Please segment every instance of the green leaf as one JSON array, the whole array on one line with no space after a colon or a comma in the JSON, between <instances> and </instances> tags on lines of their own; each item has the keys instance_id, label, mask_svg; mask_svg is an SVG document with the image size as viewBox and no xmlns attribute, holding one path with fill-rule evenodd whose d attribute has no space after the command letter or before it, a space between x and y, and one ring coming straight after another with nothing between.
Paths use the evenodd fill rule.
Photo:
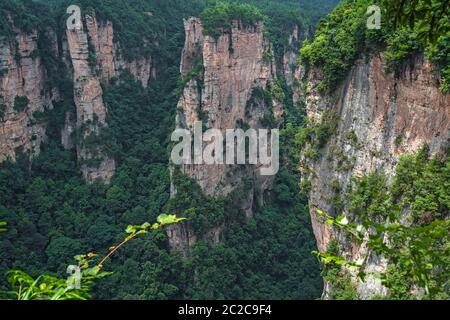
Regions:
<instances>
[{"instance_id":1,"label":"green leaf","mask_svg":"<svg viewBox=\"0 0 450 320\"><path fill-rule=\"evenodd\" d=\"M162 214L157 218L157 220L161 226L163 225L167 225L179 222L187 219L185 218L177 218L176 215Z\"/></svg>"},{"instance_id":2,"label":"green leaf","mask_svg":"<svg viewBox=\"0 0 450 320\"><path fill-rule=\"evenodd\" d=\"M348 217L342 216L344 217L338 217L336 220L337 223L341 225L345 226L349 224L349 222L347 218Z\"/></svg>"},{"instance_id":3,"label":"green leaf","mask_svg":"<svg viewBox=\"0 0 450 320\"><path fill-rule=\"evenodd\" d=\"M133 225L128 225L125 231L125 232L130 234L131 233L135 233L137 229L137 227Z\"/></svg>"}]
</instances>

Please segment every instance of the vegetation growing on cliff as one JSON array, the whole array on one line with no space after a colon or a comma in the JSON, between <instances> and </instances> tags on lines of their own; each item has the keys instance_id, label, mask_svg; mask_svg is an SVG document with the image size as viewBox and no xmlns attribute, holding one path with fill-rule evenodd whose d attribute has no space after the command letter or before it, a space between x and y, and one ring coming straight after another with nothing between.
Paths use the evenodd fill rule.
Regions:
<instances>
[{"instance_id":1,"label":"vegetation growing on cliff","mask_svg":"<svg viewBox=\"0 0 450 320\"><path fill-rule=\"evenodd\" d=\"M189 1L179 0L167 0L163 1L149 0L136 0L132 2L111 0L64 0L63 2L59 1L55 1L60 12L64 12L69 5L79 5L83 15L95 13L96 18L100 21L109 21L113 23L114 33L114 41L120 44L121 52L124 58L129 61L137 59L141 57L151 57L156 58L160 56L172 55L166 50L177 47L177 42L173 42L175 38L167 39L167 33L175 34L180 32L179 23L174 23L174 19L182 19L199 13L204 6L207 0L193 0ZM177 37L183 37L181 32ZM164 43L169 40L171 43Z\"/></svg>"},{"instance_id":2,"label":"vegetation growing on cliff","mask_svg":"<svg viewBox=\"0 0 450 320\"><path fill-rule=\"evenodd\" d=\"M2 104L0 104L0 120L3 121L4 119L4 118L6 111L6 105Z\"/></svg>"},{"instance_id":3,"label":"vegetation growing on cliff","mask_svg":"<svg viewBox=\"0 0 450 320\"><path fill-rule=\"evenodd\" d=\"M187 296L196 299L280 299L312 299L320 296L322 281L318 273L314 271L318 266L317 262L310 253L315 246L310 227L309 217L304 198L298 196L297 178L284 168L276 180L273 197L267 200L269 204L259 209L255 217L246 219L245 215L239 207L240 199L235 197L244 192L239 192L227 203L223 223L226 227L220 243L212 246L211 241L198 239L198 242L192 249L189 265L196 266L198 281L188 288ZM203 207L211 207L207 204L196 204L194 208L197 212ZM217 223L216 217L210 215L203 218ZM202 217L197 215L197 220Z\"/></svg>"},{"instance_id":4,"label":"vegetation growing on cliff","mask_svg":"<svg viewBox=\"0 0 450 320\"><path fill-rule=\"evenodd\" d=\"M316 160L320 154L320 150L326 145L330 137L336 132L338 122L337 114L333 111L329 110L325 110L322 115L320 121L312 122L300 128L299 129L295 136L295 143L301 150L301 154L306 158Z\"/></svg>"},{"instance_id":5,"label":"vegetation growing on cliff","mask_svg":"<svg viewBox=\"0 0 450 320\"><path fill-rule=\"evenodd\" d=\"M52 17L49 8L41 3L37 3L33 1L3 0L0 2L0 40L3 36L9 40L14 39L15 33L14 28L29 33L34 30L41 29L43 26L48 27L56 26ZM10 23L10 18L13 23Z\"/></svg>"},{"instance_id":6,"label":"vegetation growing on cliff","mask_svg":"<svg viewBox=\"0 0 450 320\"><path fill-rule=\"evenodd\" d=\"M285 52L289 50L297 50L299 44L303 39L307 33L310 24L314 18L327 12L331 9L330 1L318 1L313 8L304 1L301 5L295 0L278 1L268 0L235 0L227 2L223 1L218 1L215 6L206 8L201 15L202 22L205 34L212 36L216 38L221 35L222 31L226 32L230 31L232 20L242 21L242 27L253 26L259 21L264 21L264 31L272 46L277 63L282 63L282 58ZM297 27L298 39L289 44L289 40Z\"/></svg>"},{"instance_id":7,"label":"vegetation growing on cliff","mask_svg":"<svg viewBox=\"0 0 450 320\"><path fill-rule=\"evenodd\" d=\"M301 59L306 65L320 67L324 74L324 76L319 86L320 91L332 90L346 75L348 71L362 51L366 40L374 34L366 28L366 8L374 2L367 0L359 0L357 1L343 1L324 19L319 22L314 39L306 41L300 51Z\"/></svg>"},{"instance_id":8,"label":"vegetation growing on cliff","mask_svg":"<svg viewBox=\"0 0 450 320\"><path fill-rule=\"evenodd\" d=\"M243 28L253 26L258 22L263 20L264 16L257 8L248 4L242 4L231 2L219 1L214 6L208 7L201 13L201 17L204 34L217 38L224 32L229 32L231 29L233 20L242 23Z\"/></svg>"},{"instance_id":9,"label":"vegetation growing on cliff","mask_svg":"<svg viewBox=\"0 0 450 320\"><path fill-rule=\"evenodd\" d=\"M435 45L428 46L426 49L426 57L431 61L438 67L440 71L441 81L441 88L445 93L450 93L450 31L446 32L448 33L439 36Z\"/></svg>"},{"instance_id":10,"label":"vegetation growing on cliff","mask_svg":"<svg viewBox=\"0 0 450 320\"><path fill-rule=\"evenodd\" d=\"M387 188L384 179L377 178L378 174L375 173L361 179L357 184L357 188L351 195L352 202L350 210L357 213L353 222L342 216L335 218L319 213L324 218L326 223L334 226L358 244L364 243L377 254L387 259L389 264L386 272L374 275L381 278L382 282L389 290L388 299L449 299L448 289L450 274L450 202L450 163L448 154L440 155L430 158L426 147L416 154L404 156L398 165L395 178L391 187ZM344 266L354 271L359 271L359 277L363 279L369 275L361 267L370 256L363 256L361 261L347 261L334 250L319 254L325 264ZM383 220L378 218L384 216Z\"/></svg>"},{"instance_id":11,"label":"vegetation growing on cliff","mask_svg":"<svg viewBox=\"0 0 450 320\"><path fill-rule=\"evenodd\" d=\"M386 183L386 177L378 172L374 172L357 180L356 181L357 187L350 197L350 210L359 217L375 219L375 221L380 221L387 217L386 216L388 209L387 205L389 197Z\"/></svg>"},{"instance_id":12,"label":"vegetation growing on cliff","mask_svg":"<svg viewBox=\"0 0 450 320\"><path fill-rule=\"evenodd\" d=\"M448 2L444 0L407 2L403 1L373 1L363 0L351 1L347 0L340 3L325 19L320 22L316 31L314 40L306 41L300 52L303 63L309 66L319 67L323 73L323 78L319 85L319 90L324 92L333 90L344 79L351 67L358 58L374 51L386 51L386 56L388 71L395 71L404 66L405 60L425 51L427 57L435 63L441 74L441 87L444 92L448 91L450 65L448 59L448 34L450 30ZM369 6L376 4L382 8L381 17L381 28L377 31L366 28L367 18L366 11Z\"/></svg>"},{"instance_id":13,"label":"vegetation growing on cliff","mask_svg":"<svg viewBox=\"0 0 450 320\"><path fill-rule=\"evenodd\" d=\"M358 297L355 284L354 284L348 271L341 268L339 264L325 264L322 272L322 276L324 279L331 287L328 293L330 299L335 300L356 300ZM327 246L327 250L323 257L335 256L339 255L339 246L337 240L333 238Z\"/></svg>"},{"instance_id":14,"label":"vegetation growing on cliff","mask_svg":"<svg viewBox=\"0 0 450 320\"><path fill-rule=\"evenodd\" d=\"M28 97L24 96L16 96L14 100L14 102L13 109L17 112L23 112L28 107L29 101Z\"/></svg>"},{"instance_id":15,"label":"vegetation growing on cliff","mask_svg":"<svg viewBox=\"0 0 450 320\"><path fill-rule=\"evenodd\" d=\"M410 207L412 218L412 222L418 224L426 223L438 219L447 219L450 215L450 161L448 156L429 158L428 150L425 146L417 155L407 155L402 158L396 170L397 174L392 187L392 193L393 203L402 208Z\"/></svg>"},{"instance_id":16,"label":"vegetation growing on cliff","mask_svg":"<svg viewBox=\"0 0 450 320\"><path fill-rule=\"evenodd\" d=\"M196 299L271 299L281 297L285 299L308 299L320 297L322 282L318 273L314 272L319 266L310 253L315 246L312 236L305 196L301 196L297 181L295 152L283 153L283 168L276 178L273 195L269 199L265 198L266 204L262 208L258 205L261 196L255 192L255 216L247 219L240 205L252 187L259 188L250 181L246 181L225 199L215 199L205 196L194 182L177 172L174 175L178 194L167 203L171 211L185 213L189 219L189 227L197 235L197 243L191 250L191 257L188 261L189 265L197 266L197 281L188 288L187 296ZM291 114L283 125L281 146L283 150L292 147L292 138L289 134L294 128L303 124L297 117L289 90L281 77L277 81L278 93L278 97L285 97L286 111ZM273 97L270 91L255 87L248 108L258 101L271 102ZM216 226L226 226L221 233L221 242L215 245L207 231Z\"/></svg>"},{"instance_id":17,"label":"vegetation growing on cliff","mask_svg":"<svg viewBox=\"0 0 450 320\"><path fill-rule=\"evenodd\" d=\"M75 150L65 150L60 143L66 112L73 112L73 85L69 79L70 74L62 60L51 52L50 38L44 33L39 36L39 54L49 75L49 86L61 89L64 101L54 103L54 109L37 114L36 118L47 123L47 143L42 146L41 153L29 161L28 156L18 153L17 162L5 161L0 166L0 219L8 221L8 228L0 240L0 288L8 289L7 279L3 277L7 270L16 269L25 270L27 274L14 274L15 280L35 280L43 273L60 280L66 278L67 264L79 252L99 252L127 236L123 230L131 223L144 223L166 209L179 212L188 217L192 227L201 237L213 226L222 223L227 225L220 244L214 247L200 238L187 261L168 246L168 236L163 232L156 233L153 238L141 238L129 243L128 249L116 253L109 269L115 272L92 287L92 297L96 299L140 299L227 298L313 299L319 297L322 287L318 262L310 253L315 247L304 196L298 197L297 178L292 170L282 170L264 208L258 207L258 215L247 220L237 204L243 192L230 199L213 199L205 196L188 180L180 184L177 197L169 202L170 177L167 165L170 133L173 127L178 97L179 61L184 40L182 17L199 14L207 1L140 1L126 2L117 0L73 1L47 0L48 4L56 3L55 10L50 10L55 27L60 43L64 37L67 4L80 4L84 14L94 11L99 22L110 20L114 23L115 40L119 42L126 60L150 55L158 68L157 77L145 88L129 74L125 73L103 85L104 100L108 107L107 122L100 139L117 163L116 173L109 186L96 182L89 184L81 178ZM285 81L277 78L273 93L290 108L290 125L298 121ZM291 19L287 28L283 28L283 20L288 12L286 5L284 12L274 17L279 42L285 41L284 33L292 33ZM190 76L196 77L202 70L193 70ZM30 1L16 0L18 4ZM31 16L38 11L29 10ZM242 188L249 188L248 182ZM229 263L223 263L225 257Z\"/></svg>"}]
</instances>

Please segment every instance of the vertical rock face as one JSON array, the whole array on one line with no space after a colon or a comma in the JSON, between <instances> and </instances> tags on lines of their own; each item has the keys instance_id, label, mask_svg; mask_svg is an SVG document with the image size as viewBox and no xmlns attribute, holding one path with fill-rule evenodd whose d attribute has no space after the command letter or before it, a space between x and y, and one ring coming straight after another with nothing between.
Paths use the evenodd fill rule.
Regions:
<instances>
[{"instance_id":1,"label":"vertical rock face","mask_svg":"<svg viewBox=\"0 0 450 320\"><path fill-rule=\"evenodd\" d=\"M97 62L96 67L100 76L101 81L106 82L116 75L115 61L114 35L112 22L107 21L98 23L95 17L87 15L86 18L86 24L89 40L95 52Z\"/></svg>"},{"instance_id":2,"label":"vertical rock face","mask_svg":"<svg viewBox=\"0 0 450 320\"><path fill-rule=\"evenodd\" d=\"M272 61L264 59L264 53L271 50L263 35L263 24L259 23L256 27L242 28L236 20L229 33L225 33L216 39L209 36L203 36L200 20L193 17L185 23L186 31L186 43L183 53L181 71L184 77L194 67L195 61L202 63L203 73L200 79L193 79L189 80L183 90L178 106L181 111L178 116L177 123L179 127L192 129L196 121L202 120L207 127L222 130L238 128L238 121L245 121L253 128L259 128L258 120L263 117L267 110L274 106L261 106L262 110L254 110L252 114L246 114L246 106L251 97L253 89L257 87L267 89L268 82L273 78L275 70ZM219 195L224 196L230 193L234 189L233 184L226 176L226 171L232 169L222 165L213 166L207 165L188 165L183 167L183 171L196 180L202 188L206 194L215 196Z\"/></svg>"},{"instance_id":3,"label":"vertical rock face","mask_svg":"<svg viewBox=\"0 0 450 320\"><path fill-rule=\"evenodd\" d=\"M98 146L85 147L84 143L87 138L98 136L102 127L106 125L106 107L103 101L103 93L100 81L96 76L89 62L89 52L88 35L83 29L73 30L66 30L69 51L73 66L74 100L77 111L77 125L84 139L78 147L78 159L84 162L96 161L96 165L91 165L90 163L82 164L82 172L85 180L92 181L98 178L108 183L115 172L115 162L100 150Z\"/></svg>"},{"instance_id":4,"label":"vertical rock face","mask_svg":"<svg viewBox=\"0 0 450 320\"><path fill-rule=\"evenodd\" d=\"M185 21L186 40L181 61L181 74L187 79L178 104L177 127L193 130L195 121L202 121L204 127L217 129L225 133L225 129L233 129L241 127L243 123L249 128L262 128L260 121L267 114L282 115L282 104L274 100L273 105L268 105L263 101L258 101L249 107L250 102L254 88L268 90L270 81L275 77L275 64L271 58L271 49L263 34L263 23L259 23L252 27L244 27L237 21L233 22L230 31L225 32L216 39L203 34L201 22L197 17ZM253 186L246 196L242 207L248 216L252 216L254 204L257 200L254 194L262 194L272 186L273 177L261 176L257 166L227 165L183 165L180 170L196 181L207 195L214 196L226 196L239 187L246 178L252 179ZM174 226L170 231L171 245L183 250L180 239L173 235L187 234L181 230L171 230L182 227ZM223 229L222 225L209 232L212 242L217 242ZM190 70L201 70L199 74L190 78ZM196 239L191 235L187 235L185 239Z\"/></svg>"},{"instance_id":5,"label":"vertical rock face","mask_svg":"<svg viewBox=\"0 0 450 320\"><path fill-rule=\"evenodd\" d=\"M142 57L132 61L125 60L120 53L121 49L119 44L114 42L114 33L113 24L109 21L97 21L95 17L87 14L86 19L86 24L89 41L95 51L96 61L96 71L99 75L101 82L106 82L112 78L118 76L122 70L126 70L132 74L135 78L141 82L144 87L147 87L150 79L156 77L156 72L150 57Z\"/></svg>"},{"instance_id":6,"label":"vertical rock face","mask_svg":"<svg viewBox=\"0 0 450 320\"><path fill-rule=\"evenodd\" d=\"M330 198L337 193L335 186L339 184L339 190L346 190L351 183L351 177L361 177L377 169L385 173L391 183L400 155L417 151L426 143L430 146L431 152L436 153L449 142L450 116L450 96L442 93L439 89L438 78L430 64L421 58L416 59L414 67L406 70L397 78L384 72L385 68L383 56L373 56L369 62L359 61L351 71L347 79L333 95L321 96L316 89L320 73L317 69L309 73L307 97L307 113L309 118L319 120L324 110L332 110L339 116L337 130L332 136L316 161L304 159L302 166L305 172L311 172L309 179L311 183L310 206L313 227L319 249L325 251L331 239L337 238L346 257L355 260L367 252L364 243L360 246L350 243L339 233L317 219L316 208L333 215L335 209ZM386 293L379 281L369 276L366 281L358 286L358 292L361 298L365 299L375 295L382 295ZM366 271L384 271L387 262L372 254L366 266ZM344 214L348 214L348 203L345 202L344 191L337 191L344 204Z\"/></svg>"},{"instance_id":7,"label":"vertical rock face","mask_svg":"<svg viewBox=\"0 0 450 320\"><path fill-rule=\"evenodd\" d=\"M12 40L0 39L0 116L0 162L8 158L15 159L17 149L21 149L25 152L35 154L39 152L39 146L45 138L45 131L42 125L33 122L33 113L53 108L52 101L57 101L59 98L57 89L46 87L47 77L41 58L37 55L39 35L37 31L28 34L15 30L17 36ZM16 97L28 98L28 104L21 109L13 108ZM55 43L57 37L50 32L47 36Z\"/></svg>"},{"instance_id":8,"label":"vertical rock face","mask_svg":"<svg viewBox=\"0 0 450 320\"><path fill-rule=\"evenodd\" d=\"M186 75L193 67L196 58L202 57L203 51L203 43L204 39L201 22L199 18L194 17L184 21L185 35L185 45L183 49L181 61L181 66L180 71L182 75Z\"/></svg>"},{"instance_id":9,"label":"vertical rock face","mask_svg":"<svg viewBox=\"0 0 450 320\"><path fill-rule=\"evenodd\" d=\"M287 84L292 87L295 76L297 66L298 52L297 47L294 45L299 42L300 38L300 30L298 26L295 26L293 31L291 35L288 40L288 47L291 49L286 51L283 56L283 69Z\"/></svg>"},{"instance_id":10,"label":"vertical rock face","mask_svg":"<svg viewBox=\"0 0 450 320\"><path fill-rule=\"evenodd\" d=\"M120 45L114 41L114 33L113 24L109 21L97 21L94 15L85 15L86 30L67 30L67 49L70 56L73 72L75 99L75 103L77 107L77 127L82 129L82 135L85 141L99 134L102 127L107 126L106 117L107 107L103 101L103 92L101 84L107 84L114 77L119 76L121 72L125 70L129 72L147 88L150 79L156 77L156 73L150 57L142 57L132 61L125 60L122 56ZM86 148L83 141L78 147L79 159L88 163L82 165L83 176L90 182L98 178L108 183L114 174L115 168L115 162L98 148L94 147ZM69 138L74 126L69 115L66 119L65 130L63 130L63 143L67 148L72 145ZM91 165L93 161L96 165Z\"/></svg>"},{"instance_id":11,"label":"vertical rock face","mask_svg":"<svg viewBox=\"0 0 450 320\"><path fill-rule=\"evenodd\" d=\"M74 83L74 102L76 106L76 119L68 111L61 135L62 145L68 149L75 147L73 135L76 129L80 130L82 140L77 144L78 157L81 162L83 175L87 180L92 181L98 178L105 182L109 182L115 171L115 162L100 150L101 143L86 143L93 140L107 124L106 119L107 107L103 100L102 84L107 85L109 81L125 70L129 72L146 87L151 79L156 77L156 72L150 57L141 57L131 61L124 59L119 43L115 42L113 24L108 21L97 21L94 15L85 15L85 30L67 30L64 38L59 40L54 31L47 29L45 36L48 40L45 46L50 45L55 57L61 59L67 66ZM40 34L36 31L30 33L14 30L17 35L14 40L0 39L0 162L8 158L15 159L17 149L34 154L38 153L40 145L45 139L45 124L35 121L33 114L54 108L53 103L61 100L58 88L48 88L49 81L38 47ZM16 97L29 102L24 108L13 108Z\"/></svg>"}]
</instances>

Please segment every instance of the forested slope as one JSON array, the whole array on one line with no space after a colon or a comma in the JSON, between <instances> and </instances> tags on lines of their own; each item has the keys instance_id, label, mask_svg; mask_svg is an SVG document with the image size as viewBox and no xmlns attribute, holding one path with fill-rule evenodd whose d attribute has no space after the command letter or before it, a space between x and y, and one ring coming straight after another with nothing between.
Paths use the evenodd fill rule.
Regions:
<instances>
[{"instance_id":1,"label":"forested slope","mask_svg":"<svg viewBox=\"0 0 450 320\"><path fill-rule=\"evenodd\" d=\"M245 219L241 211L220 199L208 197L199 190L194 197L195 182L186 180L178 189L178 197L170 201L169 140L173 128L180 87L179 64L184 41L183 18L202 15L204 8L213 5L212 1L134 1L130 3L117 0L73 1L47 1L5 0L0 5L0 46L10 49L16 61L3 60L0 77L3 81L31 63L40 76L26 78L22 91L25 98L36 79L41 79L46 98L40 99L40 92L34 92L36 98L22 104L9 92L0 106L5 127L22 119L13 130L23 129L30 134L23 147L7 149L11 157L5 159L0 166L0 220L7 221L7 231L0 236L0 274L12 269L22 269L34 277L44 274L66 277L67 265L72 264L74 255L88 252L105 253L110 246L121 241L126 226L155 220L161 212L178 211L199 228L226 213L228 227L220 243L216 247L199 240L188 259L169 247L167 234L163 231L135 240L113 258L106 269L115 273L98 282L93 289L93 299L181 299L188 298L311 299L320 297L322 286L317 259L310 253L315 247L304 197L299 196L298 180L289 159L285 159L286 168L281 171L265 204L253 218ZM99 55L91 34L88 47L89 77L100 78L103 104L107 109L105 124L97 137L89 137L69 129L76 126L72 121L79 110L74 89L72 53L68 51L66 28L66 8L71 4L80 5L83 14L94 14L99 31L111 22L114 34L115 65L124 67L112 69L113 75L105 74L104 56ZM255 6L267 26L267 37L273 44L277 63L282 64L282 56L288 45L288 37L294 24L306 30L319 11L310 7L303 10L293 1L247 1ZM110 183L99 181L87 183L79 171L86 162L80 162L79 144L86 148L101 144L103 154L115 161L115 168ZM292 125L299 125L304 121L293 104L290 89L286 86L286 101ZM144 77L136 70L134 62L150 61L151 74ZM22 39L37 47L31 52L15 47ZM3 275L0 281L3 290L8 286ZM89 165L95 167L95 159L90 159ZM321 10L329 9L324 0Z\"/></svg>"}]
</instances>

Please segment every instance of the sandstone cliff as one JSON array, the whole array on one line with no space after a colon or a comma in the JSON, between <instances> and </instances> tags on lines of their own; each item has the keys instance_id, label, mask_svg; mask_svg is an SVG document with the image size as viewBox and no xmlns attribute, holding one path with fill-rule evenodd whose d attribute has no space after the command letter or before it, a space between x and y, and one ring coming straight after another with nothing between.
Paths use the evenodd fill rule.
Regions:
<instances>
[{"instance_id":1,"label":"sandstone cliff","mask_svg":"<svg viewBox=\"0 0 450 320\"><path fill-rule=\"evenodd\" d=\"M99 134L102 127L106 126L106 117L107 109L103 101L103 93L100 81L89 63L89 50L88 33L82 29L72 30L67 29L66 33L71 60L73 68L74 100L76 106L77 120L77 127L81 132L83 139L78 146L78 159L83 162L82 167L82 172L85 179L92 181L99 178L104 181L109 182L114 173L115 167L114 159L109 157L101 151L99 146L86 146L84 142L88 139L91 139ZM93 25L95 20L89 16L86 16L87 25ZM86 163L95 159L98 163L94 164Z\"/></svg>"},{"instance_id":2,"label":"sandstone cliff","mask_svg":"<svg viewBox=\"0 0 450 320\"><path fill-rule=\"evenodd\" d=\"M42 125L33 121L33 113L53 108L52 102L59 99L58 89L54 88L47 88L47 75L41 57L37 55L39 35L37 31L28 34L15 30L17 35L13 40L0 39L0 115L3 115L0 119L0 162L8 158L15 159L16 150L20 149L29 154L35 154L39 152L40 145L45 139L45 130ZM16 98L26 97L28 102L22 109L14 108ZM56 34L49 32L48 36L56 43ZM51 50L57 50L56 46Z\"/></svg>"},{"instance_id":3,"label":"sandstone cliff","mask_svg":"<svg viewBox=\"0 0 450 320\"><path fill-rule=\"evenodd\" d=\"M156 77L156 69L150 57L144 56L131 61L124 58L123 51L118 42L114 40L114 25L108 21L97 21L94 14L89 14L84 17L84 27L80 30L66 30L65 34L59 35L49 27L44 33L36 30L30 33L15 29L15 39L0 38L0 161L10 158L15 159L18 149L30 155L38 154L41 145L46 139L45 121L37 121L34 116L38 112L44 113L54 108L55 102L63 101L57 84L52 88L48 86L50 76L44 64L39 47L39 42L44 35L47 40L45 46L51 45L52 56L64 62L73 81L75 113L67 112L61 136L63 146L68 149L77 147L78 157L81 162L83 176L90 182L98 178L108 183L115 172L115 161L101 150L101 142L91 143L100 132L102 127L106 126L107 107L104 103L102 85L109 85L109 80L116 78L124 71L130 72L146 88L150 80ZM14 108L16 98L24 100L22 108ZM79 130L81 140L75 143L75 133Z\"/></svg>"},{"instance_id":4,"label":"sandstone cliff","mask_svg":"<svg viewBox=\"0 0 450 320\"><path fill-rule=\"evenodd\" d=\"M338 213L330 199L337 196L344 205L343 213L348 215L348 205L345 198L345 191L352 182L351 177L360 177L377 170L385 173L391 183L400 155L415 152L425 144L429 145L432 153L438 152L442 146L448 143L450 124L450 95L445 95L439 90L438 77L433 71L432 65L421 58L416 59L414 66L404 70L398 78L384 72L385 68L383 56L378 54L367 61L361 60L355 65L342 85L332 95L322 95L318 93L317 84L321 76L319 70L311 70L308 76L306 99L308 117L312 123L320 123L324 110L331 110L337 117L337 127L316 161L303 156L302 171L312 185L309 197L313 227L319 249L325 251L330 240L337 238L345 257L354 261L367 253L364 243L360 246L348 242L344 236L332 228L317 219L316 208L331 214ZM360 298L367 299L374 295L382 295L386 293L379 280L369 276L364 283L358 283L358 293ZM365 268L366 272L383 272L387 263L372 253ZM326 298L330 288L328 283L324 293Z\"/></svg>"},{"instance_id":5,"label":"sandstone cliff","mask_svg":"<svg viewBox=\"0 0 450 320\"><path fill-rule=\"evenodd\" d=\"M217 39L202 35L201 24L198 19L193 18L186 22L186 45L183 56L181 70L183 76L187 76L194 59L203 64L203 72L200 79L190 79L183 90L179 104L178 126L192 129L195 121L203 120L207 128L213 128L222 130L238 128L238 121L247 121L253 129L258 126L257 121L269 110L256 110L251 114L246 113L246 106L251 97L253 88L258 87L267 89L267 84L274 76L274 65L271 60L265 61L263 56L270 48L263 35L263 27L262 22L253 28L240 29L236 20L230 33L224 34ZM223 166L197 165L193 166L184 166L183 171L196 180L208 195L225 195L233 191L233 183L225 180L227 168ZM263 108L270 109L274 106L261 106Z\"/></svg>"},{"instance_id":6,"label":"sandstone cliff","mask_svg":"<svg viewBox=\"0 0 450 320\"><path fill-rule=\"evenodd\" d=\"M249 128L257 129L265 127L260 123L264 117L271 116L280 119L283 113L283 104L275 98L269 102L256 95L257 91L270 91L272 82L276 77L276 65L271 46L264 34L264 26L262 22L250 27L243 27L239 21L233 21L231 29L216 38L203 34L201 21L196 17L185 21L186 40L181 61L181 74L186 81L178 104L177 127L192 130L196 121L202 121L204 127L218 129L223 132L227 129L241 128L245 130ZM252 181L252 187L245 191L244 200L240 205L248 217L254 216L254 206L263 204L263 195L272 188L273 176L262 176L258 166L224 165L182 165L181 171L196 181L206 195L217 197L223 197L240 188L246 179ZM185 224L171 227L168 232L173 246L185 252L188 247L196 242L196 235L194 235ZM283 65L286 77L290 77L292 84L292 76L295 71L296 49L285 54ZM225 226L218 226L204 236L212 243L217 243ZM298 28L295 28L290 44L297 42L299 35ZM192 70L196 70L198 74L192 76Z\"/></svg>"},{"instance_id":7,"label":"sandstone cliff","mask_svg":"<svg viewBox=\"0 0 450 320\"><path fill-rule=\"evenodd\" d=\"M119 43L114 41L114 28L112 22L108 21L97 21L94 15L86 15L86 24L89 41L95 52L96 64L95 70L101 81L105 83L114 77L117 77L121 71L125 70L129 72L146 87L151 79L156 77L156 71L152 61L151 57L141 57L136 60L128 61L123 57L122 50Z\"/></svg>"}]
</instances>

